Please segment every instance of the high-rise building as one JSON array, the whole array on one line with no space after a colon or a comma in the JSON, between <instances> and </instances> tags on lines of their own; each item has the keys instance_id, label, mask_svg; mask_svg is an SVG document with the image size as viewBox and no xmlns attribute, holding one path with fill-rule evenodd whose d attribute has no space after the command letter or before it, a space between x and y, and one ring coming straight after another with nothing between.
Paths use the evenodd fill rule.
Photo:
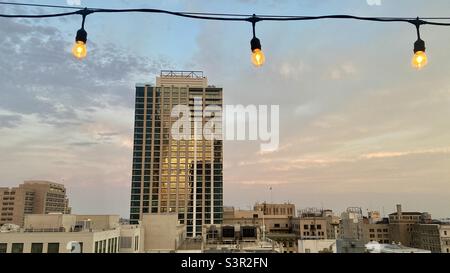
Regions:
<instances>
[{"instance_id":1,"label":"high-rise building","mask_svg":"<svg viewBox=\"0 0 450 273\"><path fill-rule=\"evenodd\" d=\"M0 226L4 224L13 224L23 226L24 216L27 214L42 214L55 213L70 214L71 210L64 185L52 182L44 181L26 181L17 187L11 188L0 188Z\"/></svg>"},{"instance_id":2,"label":"high-rise building","mask_svg":"<svg viewBox=\"0 0 450 273\"><path fill-rule=\"evenodd\" d=\"M193 71L162 71L160 76L156 80L156 85L146 84L137 84L136 89L136 100L133 165L130 216L130 223L137 223L145 213L176 213L181 224L187 224L187 237L194 237L202 234L202 226L210 224L221 224L223 216L223 140L212 138L202 129L210 121L214 114L205 114L214 106L222 108L222 88L208 86L207 78L203 76L203 72ZM183 105L188 112L190 128L188 136L180 139L180 135L172 135L172 126L180 119L180 115L172 115L172 108ZM221 123L213 125L217 132L221 132Z\"/></svg>"}]
</instances>

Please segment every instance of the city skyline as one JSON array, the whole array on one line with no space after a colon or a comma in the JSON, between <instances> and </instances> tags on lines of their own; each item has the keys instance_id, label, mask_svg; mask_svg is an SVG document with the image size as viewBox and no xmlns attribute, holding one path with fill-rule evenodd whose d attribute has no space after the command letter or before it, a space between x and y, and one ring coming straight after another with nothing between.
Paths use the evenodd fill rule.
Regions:
<instances>
[{"instance_id":1,"label":"city skyline","mask_svg":"<svg viewBox=\"0 0 450 273\"><path fill-rule=\"evenodd\" d=\"M75 18L34 21L1 19L0 33L9 38L1 41L0 106L0 187L13 186L25 180L43 179L65 184L75 213L115 213L128 216L132 162L134 111L134 85L139 82L152 82L161 69L203 70L212 82L225 89L224 104L280 104L280 150L260 155L258 142L224 142L224 204L244 208L258 201L291 202L300 207L324 207L342 211L351 206L359 206L388 213L394 210L395 204L402 203L406 209L414 211L428 210L435 218L449 217L450 171L450 130L448 124L450 94L446 72L450 66L446 45L450 43L448 30L424 27L422 34L430 51L430 65L419 73L409 68L415 34L410 27L364 23L334 22L316 22L281 24L263 22L257 30L263 44L267 59L264 67L256 71L251 65L248 38L251 28L220 23L193 22L161 15L108 17L102 16L89 18L90 57L81 63L70 58L70 49L79 20ZM282 3L247 0L243 1L208 3L197 1L155 1L151 7L179 10L283 14L310 14L349 13L363 15L440 16L450 5L447 1L438 1L433 5L415 1L383 1L382 6L370 6L365 1L353 0L344 5L329 1L297 3L293 1ZM144 1L114 1L112 7L150 6ZM82 1L88 6L105 6L103 1ZM47 1L57 5L65 1ZM11 10L0 6L0 11Z\"/></svg>"}]
</instances>

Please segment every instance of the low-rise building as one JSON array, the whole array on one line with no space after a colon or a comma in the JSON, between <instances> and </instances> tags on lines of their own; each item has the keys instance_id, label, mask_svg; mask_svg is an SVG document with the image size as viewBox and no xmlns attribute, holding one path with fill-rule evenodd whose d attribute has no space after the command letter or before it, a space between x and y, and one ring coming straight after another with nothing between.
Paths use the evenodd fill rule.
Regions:
<instances>
[{"instance_id":1,"label":"low-rise building","mask_svg":"<svg viewBox=\"0 0 450 273\"><path fill-rule=\"evenodd\" d=\"M335 239L331 239L311 240L306 239L304 240L298 240L298 253L337 253L337 244Z\"/></svg>"},{"instance_id":2,"label":"low-rise building","mask_svg":"<svg viewBox=\"0 0 450 273\"><path fill-rule=\"evenodd\" d=\"M389 214L389 229L391 241L396 243L400 243L405 246L413 246L413 225L420 223L428 223L431 221L431 217L428 213L418 212L404 212L401 205L399 204L396 212Z\"/></svg>"},{"instance_id":3,"label":"low-rise building","mask_svg":"<svg viewBox=\"0 0 450 273\"><path fill-rule=\"evenodd\" d=\"M38 214L59 213L70 214L71 210L64 185L57 183L46 181L26 181L17 187L10 188L0 187L0 227L4 224L11 224L23 226L24 222L24 216L30 214Z\"/></svg>"},{"instance_id":4,"label":"low-rise building","mask_svg":"<svg viewBox=\"0 0 450 273\"><path fill-rule=\"evenodd\" d=\"M368 243L372 241L376 241L382 244L391 244L389 228L389 224L385 222L379 222L377 223L364 223L363 226L363 239L364 243Z\"/></svg>"},{"instance_id":5,"label":"low-rise building","mask_svg":"<svg viewBox=\"0 0 450 273\"><path fill-rule=\"evenodd\" d=\"M117 225L111 226L109 222L103 222L102 220L114 218L117 216L98 217L94 215L88 216L96 221L79 218L75 215L53 214L42 214L40 215L25 215L25 227L0 233L0 252L7 253L70 253L74 252L89 253L116 253L120 252L120 248L119 243L121 239L121 227ZM92 228L97 225L105 228L99 229ZM139 252L141 248L137 247L135 252Z\"/></svg>"},{"instance_id":6,"label":"low-rise building","mask_svg":"<svg viewBox=\"0 0 450 273\"><path fill-rule=\"evenodd\" d=\"M171 252L176 250L184 243L186 236L186 225L179 223L177 214L171 213L164 214L144 214L141 222L140 223L144 230L144 252Z\"/></svg>"},{"instance_id":7,"label":"low-rise building","mask_svg":"<svg viewBox=\"0 0 450 273\"><path fill-rule=\"evenodd\" d=\"M433 223L424 224L418 223L412 226L412 246L423 249L428 250L434 253L450 253L450 224L437 221Z\"/></svg>"},{"instance_id":8,"label":"low-rise building","mask_svg":"<svg viewBox=\"0 0 450 273\"><path fill-rule=\"evenodd\" d=\"M266 215L279 215L283 216L294 217L295 215L295 205L293 204L288 203L280 204L268 203L264 202L262 203L256 203L254 206L254 211L261 211Z\"/></svg>"}]
</instances>

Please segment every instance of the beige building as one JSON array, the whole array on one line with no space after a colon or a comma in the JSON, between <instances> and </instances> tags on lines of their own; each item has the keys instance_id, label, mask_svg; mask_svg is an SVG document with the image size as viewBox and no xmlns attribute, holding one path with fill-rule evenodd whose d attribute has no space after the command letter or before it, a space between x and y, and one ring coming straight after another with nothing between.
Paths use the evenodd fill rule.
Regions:
<instances>
[{"instance_id":1,"label":"beige building","mask_svg":"<svg viewBox=\"0 0 450 273\"><path fill-rule=\"evenodd\" d=\"M326 210L314 208L306 208L308 209L299 210L298 217L291 218L292 231L298 235L299 239L304 240L314 240L335 239L338 234L339 218L333 215L333 212L330 210Z\"/></svg>"},{"instance_id":2,"label":"beige building","mask_svg":"<svg viewBox=\"0 0 450 273\"><path fill-rule=\"evenodd\" d=\"M11 188L0 188L0 226L8 223L23 226L24 222L24 216L28 214L38 214L59 213L70 214L71 209L70 209L64 185L52 182L44 181L26 181L17 187Z\"/></svg>"},{"instance_id":3,"label":"beige building","mask_svg":"<svg viewBox=\"0 0 450 273\"><path fill-rule=\"evenodd\" d=\"M297 252L297 235L292 232L292 214L294 214L295 209L294 205L288 204L265 204L266 211L264 208L264 204L261 206L255 204L255 210L241 210L229 207L224 208L223 229L228 229L233 230L239 233L241 238L244 233L252 234L253 235L247 238L257 238L259 233L262 239L268 238L278 243L283 248L283 252ZM286 212L286 215L280 214L282 212ZM275 213L275 215L269 214L267 213Z\"/></svg>"},{"instance_id":4,"label":"beige building","mask_svg":"<svg viewBox=\"0 0 450 273\"><path fill-rule=\"evenodd\" d=\"M38 215L26 215L24 227L20 228L9 225L4 228L0 229L0 253L122 253L167 252L173 252L179 249L186 237L186 226L178 224L178 218L176 214L144 214L141 222L136 225L120 224L118 215L79 215L57 214L42 214Z\"/></svg>"},{"instance_id":5,"label":"beige building","mask_svg":"<svg viewBox=\"0 0 450 273\"><path fill-rule=\"evenodd\" d=\"M293 232L297 234L303 240L321 240L328 239L329 235L327 231L328 219L325 217L314 217L310 216L308 217L293 219Z\"/></svg>"},{"instance_id":6,"label":"beige building","mask_svg":"<svg viewBox=\"0 0 450 273\"><path fill-rule=\"evenodd\" d=\"M349 207L346 211L341 214L341 218L339 230L339 239L345 240L349 242L352 241L358 241L363 240L363 220L362 209L358 207Z\"/></svg>"},{"instance_id":7,"label":"beige building","mask_svg":"<svg viewBox=\"0 0 450 273\"><path fill-rule=\"evenodd\" d=\"M401 205L397 205L397 211L393 213L389 214L389 229L391 241L402 244L402 245L411 247L413 240L412 234L414 224L422 223L431 222L431 217L428 213L414 212L404 212Z\"/></svg>"},{"instance_id":8,"label":"beige building","mask_svg":"<svg viewBox=\"0 0 450 273\"><path fill-rule=\"evenodd\" d=\"M387 223L364 223L363 226L363 239L364 243L367 243L375 241L381 244L387 244L391 243L390 236L389 228L389 224Z\"/></svg>"},{"instance_id":9,"label":"beige building","mask_svg":"<svg viewBox=\"0 0 450 273\"><path fill-rule=\"evenodd\" d=\"M442 223L439 222L431 224L420 224L420 223L413 225L412 232L412 244L414 247L431 251L433 253L450 253L450 223Z\"/></svg>"},{"instance_id":10,"label":"beige building","mask_svg":"<svg viewBox=\"0 0 450 273\"><path fill-rule=\"evenodd\" d=\"M298 253L337 253L336 240L334 239L325 239L323 240L299 240L298 243Z\"/></svg>"},{"instance_id":11,"label":"beige building","mask_svg":"<svg viewBox=\"0 0 450 273\"><path fill-rule=\"evenodd\" d=\"M257 211L261 211L266 215L280 215L284 216L293 217L295 216L295 206L296 205L287 203L281 204L270 204L265 202L263 203L258 203L254 205L254 210Z\"/></svg>"},{"instance_id":12,"label":"beige building","mask_svg":"<svg viewBox=\"0 0 450 273\"><path fill-rule=\"evenodd\" d=\"M279 215L268 215L264 214L262 210L242 210L231 208L224 208L224 213L223 224L231 224L229 225L238 224L243 225L247 224L252 225L257 225L261 226L266 233L290 233L291 229L290 222L291 216L278 214Z\"/></svg>"},{"instance_id":13,"label":"beige building","mask_svg":"<svg viewBox=\"0 0 450 273\"><path fill-rule=\"evenodd\" d=\"M120 218L117 216L102 216L96 215L84 216L57 214L42 214L38 215L25 215L24 228L18 229L13 229L6 232L0 232L0 253L69 253L73 252L92 253L117 253L122 251L120 246L125 241L126 235L130 234L130 230L134 230L137 238L134 242L139 242L143 234L140 227L120 226L114 220ZM133 252L142 252L142 243L139 245L133 245Z\"/></svg>"},{"instance_id":14,"label":"beige building","mask_svg":"<svg viewBox=\"0 0 450 273\"><path fill-rule=\"evenodd\" d=\"M186 237L186 225L180 224L178 219L177 214L144 214L141 223L144 229L144 252L169 252L177 250L183 243Z\"/></svg>"}]
</instances>

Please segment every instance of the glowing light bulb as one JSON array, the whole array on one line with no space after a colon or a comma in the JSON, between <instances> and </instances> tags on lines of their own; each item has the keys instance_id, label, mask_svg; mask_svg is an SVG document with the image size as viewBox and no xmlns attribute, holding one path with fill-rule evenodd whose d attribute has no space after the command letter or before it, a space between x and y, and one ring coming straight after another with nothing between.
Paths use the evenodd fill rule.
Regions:
<instances>
[{"instance_id":1,"label":"glowing light bulb","mask_svg":"<svg viewBox=\"0 0 450 273\"><path fill-rule=\"evenodd\" d=\"M414 55L412 61L412 66L417 69L420 69L427 65L428 61L428 58L425 52L423 51L416 51Z\"/></svg>"},{"instance_id":2,"label":"glowing light bulb","mask_svg":"<svg viewBox=\"0 0 450 273\"><path fill-rule=\"evenodd\" d=\"M87 55L87 48L86 43L85 43L82 41L77 41L74 46L72 50L73 55L78 59L84 59Z\"/></svg>"},{"instance_id":3,"label":"glowing light bulb","mask_svg":"<svg viewBox=\"0 0 450 273\"><path fill-rule=\"evenodd\" d=\"M265 56L261 49L254 49L252 53L252 63L257 67L258 67L262 66L265 62Z\"/></svg>"}]
</instances>

